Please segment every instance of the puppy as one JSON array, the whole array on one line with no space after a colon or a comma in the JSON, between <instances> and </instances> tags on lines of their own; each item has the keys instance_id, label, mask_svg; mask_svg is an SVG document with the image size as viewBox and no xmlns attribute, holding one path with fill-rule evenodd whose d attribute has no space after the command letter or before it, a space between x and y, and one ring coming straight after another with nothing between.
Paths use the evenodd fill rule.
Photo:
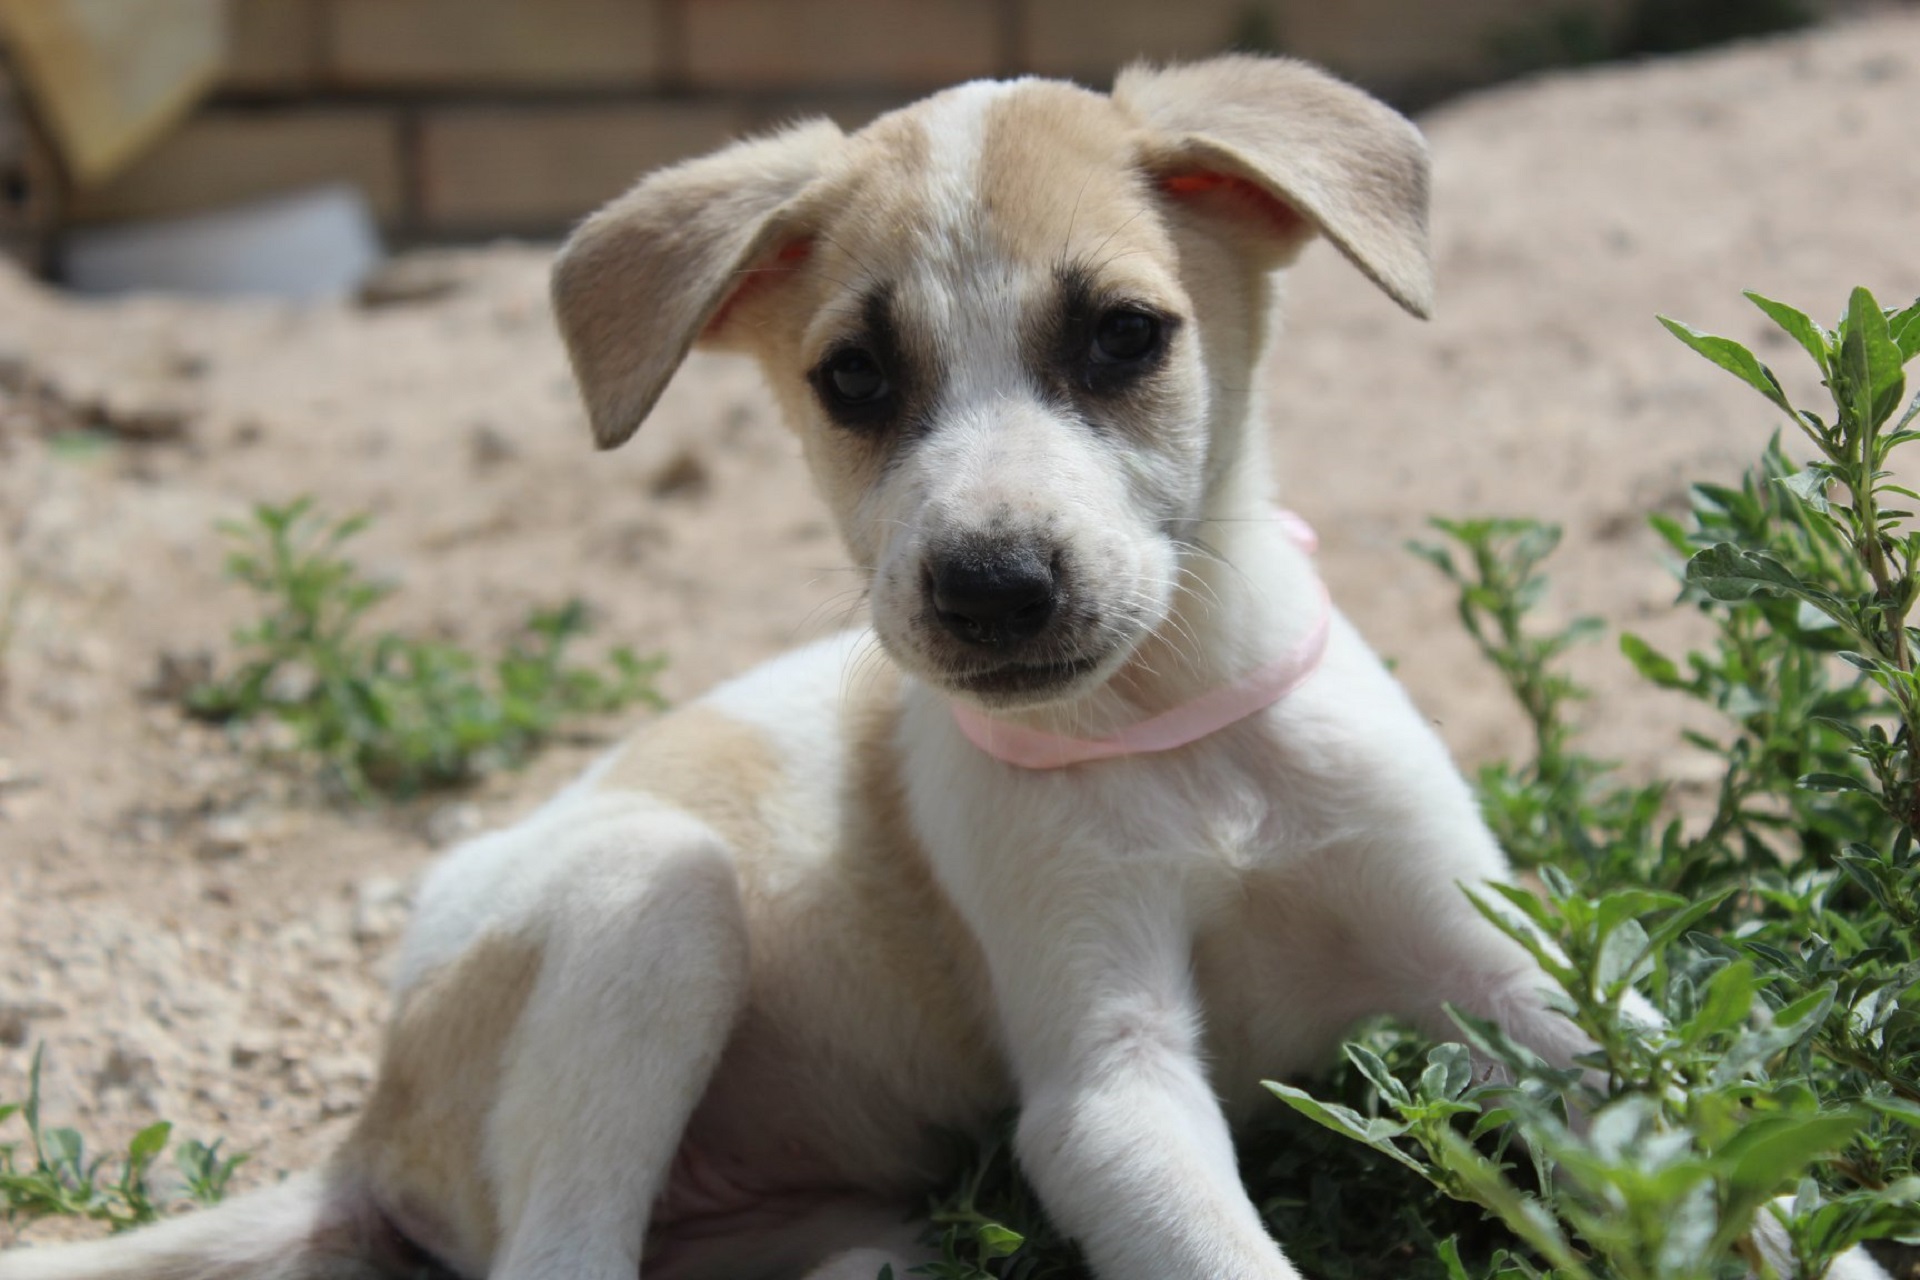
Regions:
<instances>
[{"instance_id":1,"label":"puppy","mask_svg":"<svg viewBox=\"0 0 1920 1280\"><path fill-rule=\"evenodd\" d=\"M1441 743L1326 595L1299 527L1274 507L1257 391L1274 326L1275 274L1321 235L1410 313L1430 305L1426 151L1411 124L1367 95L1294 61L1232 57L1122 74L1110 96L1040 80L962 85L847 134L818 120L656 173L582 225L554 269L555 310L601 447L626 441L695 343L757 356L870 592L872 627L781 657L649 726L531 818L453 851L427 878L399 966L397 1010L367 1110L327 1169L215 1211L105 1243L6 1255L0 1280L313 1280L442 1270L470 1280L863 1280L925 1260L915 1216L943 1168L942 1132L978 1130L1017 1103L1020 1165L1102 1280L1281 1280L1295 1274L1238 1181L1228 1122L1263 1101L1259 1080L1324 1064L1356 1018L1389 1011L1441 1032L1453 1001L1561 1063L1583 1048L1527 955L1479 917L1457 886L1503 876L1506 867Z\"/></svg>"}]
</instances>

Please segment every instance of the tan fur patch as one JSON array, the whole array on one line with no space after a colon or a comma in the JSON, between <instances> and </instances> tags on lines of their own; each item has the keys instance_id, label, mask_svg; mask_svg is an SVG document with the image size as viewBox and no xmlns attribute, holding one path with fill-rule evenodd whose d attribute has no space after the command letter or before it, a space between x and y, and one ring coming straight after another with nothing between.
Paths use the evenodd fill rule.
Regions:
<instances>
[{"instance_id":1,"label":"tan fur patch","mask_svg":"<svg viewBox=\"0 0 1920 1280\"><path fill-rule=\"evenodd\" d=\"M758 730L703 704L693 704L652 725L626 745L597 783L601 789L641 791L682 809L705 822L738 851L766 845L767 829L761 810L762 800L780 784L783 769L773 747Z\"/></svg>"},{"instance_id":2,"label":"tan fur patch","mask_svg":"<svg viewBox=\"0 0 1920 1280\"><path fill-rule=\"evenodd\" d=\"M1006 253L1015 261L1034 263L1069 261L1096 249L1119 264L1124 250L1165 240L1152 217L1141 218L1144 193L1133 167L1133 129L1105 98L1065 84L1045 83L1024 86L994 102L988 113L980 158L979 191L989 230L1003 239Z\"/></svg>"},{"instance_id":3,"label":"tan fur patch","mask_svg":"<svg viewBox=\"0 0 1920 1280\"><path fill-rule=\"evenodd\" d=\"M486 1122L496 1100L507 1049L542 965L540 948L514 936L491 935L478 939L458 957L404 993L389 1029L376 1087L341 1159L365 1177L377 1196L429 1250L457 1265L483 1264L496 1247L498 1230L484 1156Z\"/></svg>"},{"instance_id":4,"label":"tan fur patch","mask_svg":"<svg viewBox=\"0 0 1920 1280\"><path fill-rule=\"evenodd\" d=\"M988 1052L992 1044L986 964L976 940L934 878L930 860L910 817L895 741L899 722L898 674L891 667L848 701L841 715L849 746L847 837L838 861L862 919L873 934L875 956L883 958L896 983L908 993L907 1005L922 1017L933 1042L972 1061L975 1078L988 1083L999 1078L1000 1068Z\"/></svg>"}]
</instances>

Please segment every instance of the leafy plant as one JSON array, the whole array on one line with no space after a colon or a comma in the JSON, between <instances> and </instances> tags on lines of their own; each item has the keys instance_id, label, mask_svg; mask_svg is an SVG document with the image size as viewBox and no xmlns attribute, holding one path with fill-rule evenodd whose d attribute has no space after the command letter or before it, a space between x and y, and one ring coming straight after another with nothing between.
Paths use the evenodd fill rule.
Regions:
<instances>
[{"instance_id":1,"label":"leafy plant","mask_svg":"<svg viewBox=\"0 0 1920 1280\"><path fill-rule=\"evenodd\" d=\"M1549 669L1571 635L1530 636L1522 624L1549 531L1514 521L1440 524L1456 546L1422 549L1462 590L1462 615L1535 724L1534 759L1482 773L1482 797L1494 828L1541 871L1546 898L1506 887L1484 913L1531 950L1557 986L1562 1008L1596 1044L1582 1071L1554 1070L1486 1025L1456 1014L1465 1043L1504 1073L1500 1084L1468 1085L1459 1046L1436 1047L1420 1072L1391 1072L1359 1047L1349 1052L1375 1088L1369 1109L1346 1108L1276 1084L1287 1103L1495 1215L1529 1251L1501 1263L1519 1274L1657 1280L1743 1274L1762 1262L1755 1226L1775 1217L1799 1274L1818 1277L1842 1251L1864 1241L1920 1237L1915 1129L1920 1128L1920 757L1920 688L1908 615L1919 592L1920 541L1887 460L1914 436L1920 396L1902 412L1905 364L1920 352L1920 305L1890 312L1859 289L1833 331L1770 299L1748 295L1817 362L1833 406L1827 416L1794 406L1776 375L1740 344L1665 320L1677 338L1755 388L1786 415L1818 451L1803 469L1790 464L1777 438L1739 487L1696 486L1692 526L1656 517L1655 527L1686 560L1683 597L1713 624L1713 645L1678 662L1631 635L1621 648L1641 673L1724 714L1727 737L1692 736L1724 764L1712 812L1692 827L1666 817L1662 786L1626 788L1572 749L1562 711L1575 696Z\"/></svg>"},{"instance_id":2,"label":"leafy plant","mask_svg":"<svg viewBox=\"0 0 1920 1280\"><path fill-rule=\"evenodd\" d=\"M71 1128L49 1128L42 1125L40 1105L41 1050L36 1049L30 1069L26 1102L0 1105L0 1125L18 1116L26 1127L26 1141L0 1142L0 1210L9 1222L67 1215L106 1223L116 1232L156 1220L173 1198L155 1190L156 1165L171 1140L172 1124L161 1120L137 1132L117 1160L118 1173L107 1176L108 1156L88 1158L82 1136ZM247 1156L223 1156L220 1145L188 1141L174 1150L182 1199L209 1206L223 1198L230 1178Z\"/></svg>"},{"instance_id":3,"label":"leafy plant","mask_svg":"<svg viewBox=\"0 0 1920 1280\"><path fill-rule=\"evenodd\" d=\"M606 672L566 662L566 650L587 628L585 607L577 601L529 615L520 638L490 664L453 645L366 629L366 617L394 588L365 577L342 550L369 522L362 516L329 521L304 498L283 506L257 505L250 522L221 525L234 544L227 563L228 574L264 597L265 615L233 636L243 659L233 673L189 691L187 706L203 718L229 722L271 717L291 728L298 743L354 795L411 793L464 783L489 766L519 764L568 716L615 710L635 702L663 705L652 683L664 659L635 657L627 648L613 649Z\"/></svg>"}]
</instances>

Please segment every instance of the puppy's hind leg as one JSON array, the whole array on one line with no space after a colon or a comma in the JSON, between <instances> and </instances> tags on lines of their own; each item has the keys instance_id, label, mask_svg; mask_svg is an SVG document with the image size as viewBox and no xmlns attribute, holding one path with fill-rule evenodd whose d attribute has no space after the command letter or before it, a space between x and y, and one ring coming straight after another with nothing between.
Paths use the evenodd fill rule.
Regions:
<instances>
[{"instance_id":1,"label":"puppy's hind leg","mask_svg":"<svg viewBox=\"0 0 1920 1280\"><path fill-rule=\"evenodd\" d=\"M730 848L706 826L674 811L626 807L562 826L551 841L534 840L533 875L507 877L499 891L520 900L512 924L539 949L539 970L505 1054L483 1141L499 1233L488 1276L501 1280L634 1280L650 1207L661 1192L684 1127L723 1050L746 990L747 937Z\"/></svg>"}]
</instances>

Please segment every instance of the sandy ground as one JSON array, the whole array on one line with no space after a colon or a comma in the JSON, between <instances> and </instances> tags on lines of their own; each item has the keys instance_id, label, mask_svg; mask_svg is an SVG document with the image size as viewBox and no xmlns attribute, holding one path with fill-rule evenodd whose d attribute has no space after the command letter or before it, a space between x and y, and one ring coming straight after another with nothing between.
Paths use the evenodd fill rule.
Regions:
<instances>
[{"instance_id":1,"label":"sandy ground","mask_svg":"<svg viewBox=\"0 0 1920 1280\"><path fill-rule=\"evenodd\" d=\"M672 656L664 688L675 699L856 615L860 595L750 367L699 358L632 447L594 454L544 304L544 249L505 247L430 262L458 285L447 297L381 308L71 301L0 273L0 618L13 617L0 657L0 1098L20 1098L32 1049L46 1045L45 1111L108 1144L157 1117L253 1153L247 1181L315 1162L339 1137L365 1095L384 1007L382 980L412 879L443 843L536 803L595 750L580 740L452 800L345 813L153 695L162 664L220 651L249 600L223 578L215 520L307 492L331 511L374 513L361 558L401 587L383 620L491 648L532 605L581 595L602 621L597 637ZM1659 311L1746 339L1790 368L1797 356L1738 295L1747 287L1831 316L1858 282L1892 303L1920 295L1920 15L1906 14L1682 61L1543 78L1456 103L1426 118L1438 157L1439 319L1423 327L1403 317L1331 252L1315 249L1294 276L1291 334L1273 372L1272 415L1284 497L1319 525L1333 594L1399 668L1463 758L1521 750L1517 721L1451 621L1449 597L1430 570L1400 550L1429 514L1535 513L1566 524L1551 613L1588 613L1666 639L1685 636L1644 512L1682 509L1689 479L1734 477L1772 430L1764 404L1679 347L1652 320ZM1641 772L1701 775L1673 739L1677 710L1603 644L1580 655L1594 744ZM82 418L159 438L81 448L46 427Z\"/></svg>"}]
</instances>

